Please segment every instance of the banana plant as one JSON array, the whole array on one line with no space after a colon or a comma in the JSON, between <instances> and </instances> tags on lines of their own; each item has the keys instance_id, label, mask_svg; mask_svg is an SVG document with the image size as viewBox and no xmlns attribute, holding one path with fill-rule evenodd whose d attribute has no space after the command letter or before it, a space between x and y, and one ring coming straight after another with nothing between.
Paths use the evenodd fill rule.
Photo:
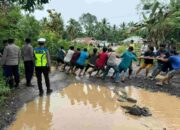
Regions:
<instances>
[{"instance_id":1,"label":"banana plant","mask_svg":"<svg viewBox=\"0 0 180 130\"><path fill-rule=\"evenodd\" d=\"M136 31L142 31L146 30L148 35L147 37L152 40L155 45L158 45L159 43L163 43L167 40L169 39L169 35L175 31L173 30L179 30L180 24L180 11L176 9L173 8L173 9L165 5L163 5L157 1L151 6L149 15L147 16L148 15L144 13L142 14L143 18L143 23L139 24L136 25ZM175 4L174 4L174 5L178 6Z\"/></svg>"}]
</instances>

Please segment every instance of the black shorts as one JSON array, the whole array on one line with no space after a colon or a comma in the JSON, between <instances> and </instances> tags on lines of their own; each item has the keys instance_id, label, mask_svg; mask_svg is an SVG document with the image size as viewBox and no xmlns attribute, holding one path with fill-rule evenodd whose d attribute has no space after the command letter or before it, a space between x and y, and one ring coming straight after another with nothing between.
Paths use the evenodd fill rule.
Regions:
<instances>
[{"instance_id":1,"label":"black shorts","mask_svg":"<svg viewBox=\"0 0 180 130\"><path fill-rule=\"evenodd\" d=\"M57 63L63 63L64 65L64 60L60 59L57 59Z\"/></svg>"},{"instance_id":2,"label":"black shorts","mask_svg":"<svg viewBox=\"0 0 180 130\"><path fill-rule=\"evenodd\" d=\"M70 62L70 66L73 67L77 66L76 65L76 63Z\"/></svg>"},{"instance_id":3,"label":"black shorts","mask_svg":"<svg viewBox=\"0 0 180 130\"><path fill-rule=\"evenodd\" d=\"M75 64L77 65L75 66L79 69L84 69L84 65Z\"/></svg>"},{"instance_id":4,"label":"black shorts","mask_svg":"<svg viewBox=\"0 0 180 130\"><path fill-rule=\"evenodd\" d=\"M89 63L87 66L89 68L95 68L95 65Z\"/></svg>"}]
</instances>

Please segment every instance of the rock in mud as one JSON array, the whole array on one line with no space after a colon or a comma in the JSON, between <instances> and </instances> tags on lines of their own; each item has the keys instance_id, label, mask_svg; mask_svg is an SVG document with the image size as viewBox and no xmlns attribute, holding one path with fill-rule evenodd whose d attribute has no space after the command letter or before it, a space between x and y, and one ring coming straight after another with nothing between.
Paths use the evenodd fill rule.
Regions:
<instances>
[{"instance_id":1,"label":"rock in mud","mask_svg":"<svg viewBox=\"0 0 180 130\"><path fill-rule=\"evenodd\" d=\"M130 97L124 96L120 96L120 98L116 99L120 102L124 102L137 103L137 100Z\"/></svg>"},{"instance_id":2,"label":"rock in mud","mask_svg":"<svg viewBox=\"0 0 180 130\"><path fill-rule=\"evenodd\" d=\"M133 103L137 103L137 100L129 97L127 97L127 101Z\"/></svg>"},{"instance_id":3,"label":"rock in mud","mask_svg":"<svg viewBox=\"0 0 180 130\"><path fill-rule=\"evenodd\" d=\"M118 98L117 101L122 102L126 102L128 101L122 98Z\"/></svg>"},{"instance_id":4,"label":"rock in mud","mask_svg":"<svg viewBox=\"0 0 180 130\"><path fill-rule=\"evenodd\" d=\"M149 109L145 107L142 108L136 105L135 105L131 107L127 106L123 106L121 107L127 110L126 114L127 113L128 113L132 115L139 116L143 116L147 117L148 116L152 116L152 115Z\"/></svg>"}]
</instances>

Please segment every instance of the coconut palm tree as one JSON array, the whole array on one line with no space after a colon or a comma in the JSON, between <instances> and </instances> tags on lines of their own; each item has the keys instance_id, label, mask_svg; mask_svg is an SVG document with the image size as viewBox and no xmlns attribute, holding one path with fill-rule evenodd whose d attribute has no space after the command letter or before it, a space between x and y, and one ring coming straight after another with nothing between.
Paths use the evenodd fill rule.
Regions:
<instances>
[{"instance_id":1,"label":"coconut palm tree","mask_svg":"<svg viewBox=\"0 0 180 130\"><path fill-rule=\"evenodd\" d=\"M67 29L66 29L70 40L72 40L81 35L82 33L82 28L79 22L74 19L71 18L68 22Z\"/></svg>"},{"instance_id":2,"label":"coconut palm tree","mask_svg":"<svg viewBox=\"0 0 180 130\"><path fill-rule=\"evenodd\" d=\"M168 36L174 32L176 30L178 30L179 33L180 25L180 11L176 9L180 6L177 7L178 2L177 4L173 4L179 0L171 0L171 4L169 5L164 5L157 1L156 1L152 4L150 9L149 10L150 13L148 15L150 16L147 16L144 12L143 14L144 22L140 24L139 28L138 26L138 31L141 30L147 30L148 38L152 40L155 45L157 45L161 43L163 43L168 40L169 40L169 38ZM176 7L173 7L173 5L176 6Z\"/></svg>"}]
</instances>

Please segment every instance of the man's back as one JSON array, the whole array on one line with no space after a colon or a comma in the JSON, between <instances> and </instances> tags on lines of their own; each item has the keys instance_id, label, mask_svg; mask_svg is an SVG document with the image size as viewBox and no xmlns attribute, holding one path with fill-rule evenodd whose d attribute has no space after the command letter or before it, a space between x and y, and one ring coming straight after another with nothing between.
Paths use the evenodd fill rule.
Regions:
<instances>
[{"instance_id":1,"label":"man's back","mask_svg":"<svg viewBox=\"0 0 180 130\"><path fill-rule=\"evenodd\" d=\"M34 60L33 56L34 58L33 53L33 47L29 44L25 44L22 49L22 56L24 61L33 61Z\"/></svg>"},{"instance_id":2,"label":"man's back","mask_svg":"<svg viewBox=\"0 0 180 130\"><path fill-rule=\"evenodd\" d=\"M58 59L64 60L65 54L65 53L64 49L58 49L58 55L57 53Z\"/></svg>"},{"instance_id":3,"label":"man's back","mask_svg":"<svg viewBox=\"0 0 180 130\"><path fill-rule=\"evenodd\" d=\"M116 52L111 52L110 54L109 52L107 64L110 65L114 65L112 66L116 65Z\"/></svg>"},{"instance_id":4,"label":"man's back","mask_svg":"<svg viewBox=\"0 0 180 130\"><path fill-rule=\"evenodd\" d=\"M75 64L80 55L80 52L78 51L76 51L73 55L71 59L71 63Z\"/></svg>"},{"instance_id":5,"label":"man's back","mask_svg":"<svg viewBox=\"0 0 180 130\"><path fill-rule=\"evenodd\" d=\"M65 55L64 61L66 62L70 62L70 60L71 60L74 53L74 50L71 50L69 49L66 56Z\"/></svg>"},{"instance_id":6,"label":"man's back","mask_svg":"<svg viewBox=\"0 0 180 130\"><path fill-rule=\"evenodd\" d=\"M129 67L133 60L137 61L136 60L136 56L132 54L132 52L127 51L125 52L124 52L122 56L121 55L122 60L119 66L121 66L121 67L126 69L129 68Z\"/></svg>"},{"instance_id":7,"label":"man's back","mask_svg":"<svg viewBox=\"0 0 180 130\"><path fill-rule=\"evenodd\" d=\"M96 61L96 66L101 67L103 67L105 64L108 58L108 54L105 52L101 52L99 55L97 60Z\"/></svg>"},{"instance_id":8,"label":"man's back","mask_svg":"<svg viewBox=\"0 0 180 130\"><path fill-rule=\"evenodd\" d=\"M88 57L88 53L84 51L83 50L80 54L80 56L77 62L78 64L83 65L84 65L86 60Z\"/></svg>"},{"instance_id":9,"label":"man's back","mask_svg":"<svg viewBox=\"0 0 180 130\"><path fill-rule=\"evenodd\" d=\"M18 65L20 58L20 48L14 44L11 44L7 46L6 47L4 51L2 61L3 59L2 64L5 65Z\"/></svg>"},{"instance_id":10,"label":"man's back","mask_svg":"<svg viewBox=\"0 0 180 130\"><path fill-rule=\"evenodd\" d=\"M171 62L173 69L180 69L180 56L170 56L169 59L170 63Z\"/></svg>"}]
</instances>

